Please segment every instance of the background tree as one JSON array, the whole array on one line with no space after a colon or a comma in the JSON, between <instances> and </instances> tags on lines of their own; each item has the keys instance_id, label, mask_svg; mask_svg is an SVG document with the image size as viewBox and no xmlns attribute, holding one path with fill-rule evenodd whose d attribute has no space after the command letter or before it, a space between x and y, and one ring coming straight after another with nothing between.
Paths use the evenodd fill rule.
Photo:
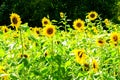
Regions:
<instances>
[{"instance_id":1,"label":"background tree","mask_svg":"<svg viewBox=\"0 0 120 80\"><path fill-rule=\"evenodd\" d=\"M91 12L89 11L94 11L98 12L103 19L106 18L110 19L114 19L115 23L116 18L113 17L115 17L115 13L113 13L115 5L119 0L0 0L0 25L8 25L10 24L9 17L12 12L14 12L20 15L23 23L28 22L29 24L29 26L41 26L41 19L45 16L49 15L50 17L50 19L54 19L59 20L60 18L59 14L61 11L66 13L69 19L73 20L77 18L85 19L86 15L86 13ZM116 10L118 9L117 7Z\"/></svg>"}]
</instances>

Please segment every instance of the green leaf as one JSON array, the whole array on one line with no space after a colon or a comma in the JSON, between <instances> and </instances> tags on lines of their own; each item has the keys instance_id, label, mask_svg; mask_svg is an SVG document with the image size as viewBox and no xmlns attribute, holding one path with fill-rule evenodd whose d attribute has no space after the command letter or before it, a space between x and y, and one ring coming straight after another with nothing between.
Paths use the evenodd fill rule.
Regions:
<instances>
[{"instance_id":1,"label":"green leaf","mask_svg":"<svg viewBox=\"0 0 120 80\"><path fill-rule=\"evenodd\" d=\"M0 57L2 57L6 54L5 53L3 49L0 49Z\"/></svg>"}]
</instances>

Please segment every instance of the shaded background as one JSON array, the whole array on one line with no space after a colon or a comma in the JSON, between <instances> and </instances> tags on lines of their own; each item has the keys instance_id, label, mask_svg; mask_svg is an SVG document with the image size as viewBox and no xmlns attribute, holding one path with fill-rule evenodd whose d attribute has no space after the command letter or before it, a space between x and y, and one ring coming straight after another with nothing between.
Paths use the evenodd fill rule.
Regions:
<instances>
[{"instance_id":1,"label":"shaded background","mask_svg":"<svg viewBox=\"0 0 120 80\"><path fill-rule=\"evenodd\" d=\"M23 23L28 22L29 24L29 26L42 26L41 23L41 19L45 16L49 15L50 19L55 19L59 21L60 18L59 13L61 12L65 12L67 15L69 19L73 20L77 18L85 19L86 13L90 12L91 11L96 11L103 19L107 18L110 19L116 23L119 23L118 19L117 21L117 16L119 7L116 5L119 0L0 0L0 25L9 25L10 23L10 19L9 17L12 12L14 12L20 15Z\"/></svg>"}]
</instances>

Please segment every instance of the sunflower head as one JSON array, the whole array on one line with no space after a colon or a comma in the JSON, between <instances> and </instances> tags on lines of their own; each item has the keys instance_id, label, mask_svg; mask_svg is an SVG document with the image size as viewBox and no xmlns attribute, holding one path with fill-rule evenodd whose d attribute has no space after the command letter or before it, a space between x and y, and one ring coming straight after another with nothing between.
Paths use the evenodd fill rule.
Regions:
<instances>
[{"instance_id":1,"label":"sunflower head","mask_svg":"<svg viewBox=\"0 0 120 80\"><path fill-rule=\"evenodd\" d=\"M45 17L42 19L42 26L46 27L44 26L48 25L51 25L51 23L49 19Z\"/></svg>"},{"instance_id":2,"label":"sunflower head","mask_svg":"<svg viewBox=\"0 0 120 80\"><path fill-rule=\"evenodd\" d=\"M32 28L35 34L39 36L41 34L42 30L42 28L34 27L36 28Z\"/></svg>"},{"instance_id":3,"label":"sunflower head","mask_svg":"<svg viewBox=\"0 0 120 80\"><path fill-rule=\"evenodd\" d=\"M84 64L85 62L86 57L87 57L85 53L84 49L80 49L82 50L74 50L75 55L76 57L76 61L80 64Z\"/></svg>"},{"instance_id":4,"label":"sunflower head","mask_svg":"<svg viewBox=\"0 0 120 80\"><path fill-rule=\"evenodd\" d=\"M96 40L96 44L99 46L103 46L105 44L105 40L104 40L100 38Z\"/></svg>"},{"instance_id":5,"label":"sunflower head","mask_svg":"<svg viewBox=\"0 0 120 80\"><path fill-rule=\"evenodd\" d=\"M5 33L9 31L8 27L6 26L2 26L1 30L2 30L3 33Z\"/></svg>"},{"instance_id":6,"label":"sunflower head","mask_svg":"<svg viewBox=\"0 0 120 80\"><path fill-rule=\"evenodd\" d=\"M85 25L85 22L84 21L80 19L76 19L73 23L74 30L75 29L79 31L83 30Z\"/></svg>"},{"instance_id":7,"label":"sunflower head","mask_svg":"<svg viewBox=\"0 0 120 80\"><path fill-rule=\"evenodd\" d=\"M29 57L28 54L20 54L20 58L28 58Z\"/></svg>"},{"instance_id":8,"label":"sunflower head","mask_svg":"<svg viewBox=\"0 0 120 80\"><path fill-rule=\"evenodd\" d=\"M55 36L54 35L56 31L55 26L53 25L47 25L43 30L43 34L49 37Z\"/></svg>"},{"instance_id":9,"label":"sunflower head","mask_svg":"<svg viewBox=\"0 0 120 80\"><path fill-rule=\"evenodd\" d=\"M84 63L84 69L85 71L89 71L90 67L88 63Z\"/></svg>"},{"instance_id":10,"label":"sunflower head","mask_svg":"<svg viewBox=\"0 0 120 80\"><path fill-rule=\"evenodd\" d=\"M92 21L94 20L98 17L98 13L94 11L92 11L88 13L87 18Z\"/></svg>"},{"instance_id":11,"label":"sunflower head","mask_svg":"<svg viewBox=\"0 0 120 80\"><path fill-rule=\"evenodd\" d=\"M112 32L110 38L112 42L118 42L119 40L119 34L117 32L113 32L113 34Z\"/></svg>"},{"instance_id":12,"label":"sunflower head","mask_svg":"<svg viewBox=\"0 0 120 80\"><path fill-rule=\"evenodd\" d=\"M60 17L63 18L64 18L65 14L62 12L60 12Z\"/></svg>"},{"instance_id":13,"label":"sunflower head","mask_svg":"<svg viewBox=\"0 0 120 80\"><path fill-rule=\"evenodd\" d=\"M98 62L96 60L92 60L92 68L94 72L97 72L98 70Z\"/></svg>"},{"instance_id":14,"label":"sunflower head","mask_svg":"<svg viewBox=\"0 0 120 80\"><path fill-rule=\"evenodd\" d=\"M105 19L104 22L107 27L110 23L108 19Z\"/></svg>"},{"instance_id":15,"label":"sunflower head","mask_svg":"<svg viewBox=\"0 0 120 80\"><path fill-rule=\"evenodd\" d=\"M17 29L18 29L22 22L20 16L17 14L16 13L12 13L10 16L11 26L16 28Z\"/></svg>"}]
</instances>

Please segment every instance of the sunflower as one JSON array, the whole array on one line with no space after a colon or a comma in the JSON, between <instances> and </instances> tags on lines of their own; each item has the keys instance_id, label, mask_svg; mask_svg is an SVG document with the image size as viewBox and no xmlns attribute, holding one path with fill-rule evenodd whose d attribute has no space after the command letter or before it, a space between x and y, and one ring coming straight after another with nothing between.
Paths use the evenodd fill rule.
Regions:
<instances>
[{"instance_id":1,"label":"sunflower","mask_svg":"<svg viewBox=\"0 0 120 80\"><path fill-rule=\"evenodd\" d=\"M1 30L3 31L3 33L9 32L7 31L9 30L7 26L2 26Z\"/></svg>"},{"instance_id":2,"label":"sunflower","mask_svg":"<svg viewBox=\"0 0 120 80\"><path fill-rule=\"evenodd\" d=\"M94 20L98 17L98 13L94 11L90 11L92 12L89 12L87 16L89 20L93 21Z\"/></svg>"},{"instance_id":3,"label":"sunflower","mask_svg":"<svg viewBox=\"0 0 120 80\"><path fill-rule=\"evenodd\" d=\"M87 57L85 53L84 49L80 49L82 50L74 50L75 55L76 57L76 61L80 64L84 64L85 62L86 57Z\"/></svg>"},{"instance_id":4,"label":"sunflower","mask_svg":"<svg viewBox=\"0 0 120 80\"><path fill-rule=\"evenodd\" d=\"M113 32L112 34L111 32L110 38L112 42L118 42L119 40L119 34L117 32Z\"/></svg>"},{"instance_id":5,"label":"sunflower","mask_svg":"<svg viewBox=\"0 0 120 80\"><path fill-rule=\"evenodd\" d=\"M90 67L88 63L84 63L84 69L85 71L89 71Z\"/></svg>"},{"instance_id":6,"label":"sunflower","mask_svg":"<svg viewBox=\"0 0 120 80\"><path fill-rule=\"evenodd\" d=\"M97 28L94 26L92 28L93 32L97 34L98 32Z\"/></svg>"},{"instance_id":7,"label":"sunflower","mask_svg":"<svg viewBox=\"0 0 120 80\"><path fill-rule=\"evenodd\" d=\"M21 24L22 23L21 19L19 15L15 13L12 13L10 16L11 25L14 29L15 26L16 30L17 30Z\"/></svg>"},{"instance_id":8,"label":"sunflower","mask_svg":"<svg viewBox=\"0 0 120 80\"><path fill-rule=\"evenodd\" d=\"M5 71L3 67L4 66L0 66L0 71L1 77L0 75L1 80L9 80L8 75ZM2 76L2 74L3 74L3 75Z\"/></svg>"},{"instance_id":9,"label":"sunflower","mask_svg":"<svg viewBox=\"0 0 120 80\"><path fill-rule=\"evenodd\" d=\"M85 23L84 21L80 19L76 19L73 23L73 26L76 30L80 31L84 29Z\"/></svg>"},{"instance_id":10,"label":"sunflower","mask_svg":"<svg viewBox=\"0 0 120 80\"><path fill-rule=\"evenodd\" d=\"M20 59L21 58L25 57L23 58L28 58L30 56L27 54L19 54Z\"/></svg>"},{"instance_id":11,"label":"sunflower","mask_svg":"<svg viewBox=\"0 0 120 80\"><path fill-rule=\"evenodd\" d=\"M97 72L98 70L98 64L96 60L92 60L92 68L94 72Z\"/></svg>"},{"instance_id":12,"label":"sunflower","mask_svg":"<svg viewBox=\"0 0 120 80\"><path fill-rule=\"evenodd\" d=\"M43 30L43 34L49 37L55 36L54 35L56 31L55 26L53 25L47 25Z\"/></svg>"},{"instance_id":13,"label":"sunflower","mask_svg":"<svg viewBox=\"0 0 120 80\"><path fill-rule=\"evenodd\" d=\"M62 12L60 12L60 17L63 18L64 18L65 14Z\"/></svg>"},{"instance_id":14,"label":"sunflower","mask_svg":"<svg viewBox=\"0 0 120 80\"><path fill-rule=\"evenodd\" d=\"M33 27L33 30L36 35L40 35L41 34L42 28L35 27L34 29Z\"/></svg>"},{"instance_id":15,"label":"sunflower","mask_svg":"<svg viewBox=\"0 0 120 80\"><path fill-rule=\"evenodd\" d=\"M104 22L107 27L110 23L108 19L105 19Z\"/></svg>"},{"instance_id":16,"label":"sunflower","mask_svg":"<svg viewBox=\"0 0 120 80\"><path fill-rule=\"evenodd\" d=\"M102 39L100 38L96 40L96 44L99 46L103 46L105 43L106 42Z\"/></svg>"},{"instance_id":17,"label":"sunflower","mask_svg":"<svg viewBox=\"0 0 120 80\"><path fill-rule=\"evenodd\" d=\"M51 23L49 19L45 17L42 19L42 26L51 25Z\"/></svg>"}]
</instances>

